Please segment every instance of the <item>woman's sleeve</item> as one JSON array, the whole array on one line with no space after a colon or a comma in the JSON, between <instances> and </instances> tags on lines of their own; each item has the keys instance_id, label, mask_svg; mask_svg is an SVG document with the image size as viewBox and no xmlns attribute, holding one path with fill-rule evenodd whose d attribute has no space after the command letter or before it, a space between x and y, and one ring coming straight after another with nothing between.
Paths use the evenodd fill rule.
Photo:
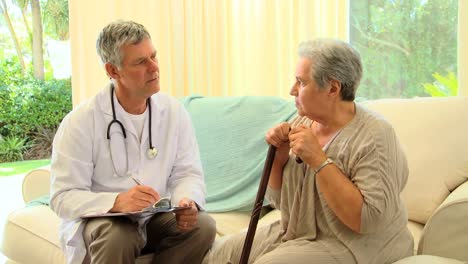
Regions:
<instances>
[{"instance_id":1,"label":"woman's sleeve","mask_svg":"<svg viewBox=\"0 0 468 264\"><path fill-rule=\"evenodd\" d=\"M370 233L377 232L386 226L392 224L395 218L401 211L403 206L400 199L400 193L404 186L408 175L408 170L406 158L399 144L393 129L387 124L381 124L368 130L366 139L357 144L357 150L354 158L356 161L352 169L351 178L352 182L358 187L363 197L363 204L361 212L361 233Z\"/></svg>"}]
</instances>

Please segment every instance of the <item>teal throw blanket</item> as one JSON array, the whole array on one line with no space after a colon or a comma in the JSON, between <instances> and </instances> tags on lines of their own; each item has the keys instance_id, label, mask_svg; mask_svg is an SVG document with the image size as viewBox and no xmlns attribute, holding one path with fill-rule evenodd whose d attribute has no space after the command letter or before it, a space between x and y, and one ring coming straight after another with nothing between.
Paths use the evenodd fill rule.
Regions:
<instances>
[{"instance_id":1,"label":"teal throw blanket","mask_svg":"<svg viewBox=\"0 0 468 264\"><path fill-rule=\"evenodd\" d=\"M273 126L290 119L297 112L293 102L277 97L258 97L254 96L234 97L212 97L190 96L181 100L191 116L200 150L201 159L207 188L206 209L210 212L222 212L236 210L251 210L254 203L263 168L268 146L264 138L267 131Z\"/></svg>"}]
</instances>

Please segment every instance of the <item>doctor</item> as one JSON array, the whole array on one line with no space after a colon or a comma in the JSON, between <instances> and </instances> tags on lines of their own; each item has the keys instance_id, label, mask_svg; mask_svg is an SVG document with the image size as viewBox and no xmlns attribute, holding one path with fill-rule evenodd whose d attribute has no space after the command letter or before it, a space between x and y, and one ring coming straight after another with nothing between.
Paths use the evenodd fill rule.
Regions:
<instances>
[{"instance_id":1,"label":"doctor","mask_svg":"<svg viewBox=\"0 0 468 264\"><path fill-rule=\"evenodd\" d=\"M198 147L189 115L178 101L160 92L158 59L149 34L143 26L135 22L119 20L111 23L102 29L96 43L97 51L111 80L95 97L79 106L64 118L55 136L52 157L51 207L62 220L60 235L62 247L69 263L134 263L139 254L156 253L152 263L199 263L213 242L215 235L215 221L203 211L205 188ZM175 213L160 213L146 219L119 216L82 219L83 215L113 212L128 212L140 210L169 195L173 204L190 207Z\"/></svg>"}]
</instances>

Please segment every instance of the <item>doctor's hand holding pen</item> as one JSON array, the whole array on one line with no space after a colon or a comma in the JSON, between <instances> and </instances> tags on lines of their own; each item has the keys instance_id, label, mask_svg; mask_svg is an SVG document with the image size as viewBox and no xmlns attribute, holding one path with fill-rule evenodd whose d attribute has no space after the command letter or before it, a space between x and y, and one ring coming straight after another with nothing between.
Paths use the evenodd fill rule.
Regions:
<instances>
[{"instance_id":1,"label":"doctor's hand holding pen","mask_svg":"<svg viewBox=\"0 0 468 264\"><path fill-rule=\"evenodd\" d=\"M127 191L118 194L115 200L114 205L110 210L110 212L127 212L138 211L150 206L160 199L160 194L151 187L143 184L134 177L131 178L138 184Z\"/></svg>"}]
</instances>

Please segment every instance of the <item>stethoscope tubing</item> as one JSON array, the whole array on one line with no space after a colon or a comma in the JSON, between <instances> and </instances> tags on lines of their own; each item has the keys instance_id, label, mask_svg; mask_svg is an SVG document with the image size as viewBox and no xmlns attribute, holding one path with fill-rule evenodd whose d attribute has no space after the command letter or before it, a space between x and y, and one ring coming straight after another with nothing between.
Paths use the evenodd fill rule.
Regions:
<instances>
[{"instance_id":1,"label":"stethoscope tubing","mask_svg":"<svg viewBox=\"0 0 468 264\"><path fill-rule=\"evenodd\" d=\"M115 161L113 157L112 145L111 140L111 128L113 124L118 124L122 132L124 138L125 150L127 161L126 159L126 164L127 176L128 174L128 152L127 154L128 146L127 137L124 125L117 118L115 108L114 98L115 88L113 83L111 83L111 87L110 96L112 111L112 116L113 118L108 125L107 130L107 138L109 142L109 148L114 169L115 173L120 176L123 176L122 171L117 171ZM153 147L152 140L152 119L151 100L151 96L146 100L148 108L149 116L149 125L148 129L149 135L149 148L147 152L148 159L154 159L158 153L157 149Z\"/></svg>"},{"instance_id":2,"label":"stethoscope tubing","mask_svg":"<svg viewBox=\"0 0 468 264\"><path fill-rule=\"evenodd\" d=\"M110 140L110 132L111 126L115 123L117 123L120 127L124 137L126 140L126 133L125 128L123 125L116 117L115 107L113 97L114 91L115 89L113 84L111 84L111 89L110 96L111 104L113 119L109 124L107 130L107 139ZM147 102L149 117L149 126L148 130L149 134L149 148L150 150L154 149L152 142L152 118L151 103L151 99L149 98L148 97Z\"/></svg>"}]
</instances>

